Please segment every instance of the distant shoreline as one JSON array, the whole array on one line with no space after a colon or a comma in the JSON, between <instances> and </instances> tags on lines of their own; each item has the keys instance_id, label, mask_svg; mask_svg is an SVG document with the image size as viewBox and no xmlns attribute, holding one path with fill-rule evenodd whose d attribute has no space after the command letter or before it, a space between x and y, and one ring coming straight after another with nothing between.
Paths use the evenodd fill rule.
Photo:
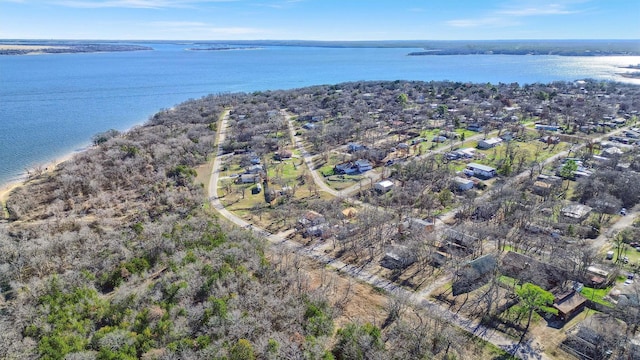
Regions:
<instances>
[{"instance_id":1,"label":"distant shoreline","mask_svg":"<svg viewBox=\"0 0 640 360\"><path fill-rule=\"evenodd\" d=\"M26 55L49 54L82 53L109 52L142 51L154 50L151 47L138 45L118 44L74 43L47 43L39 44L35 43L31 44L16 43L14 44L0 43L0 55Z\"/></svg>"},{"instance_id":2,"label":"distant shoreline","mask_svg":"<svg viewBox=\"0 0 640 360\"><path fill-rule=\"evenodd\" d=\"M195 47L197 48L188 48L184 50L191 51L222 51L241 50L255 50L262 49L259 47L215 47L199 48Z\"/></svg>"},{"instance_id":3,"label":"distant shoreline","mask_svg":"<svg viewBox=\"0 0 640 360\"><path fill-rule=\"evenodd\" d=\"M595 57L598 56L640 56L640 51L632 51L598 50L594 51L590 50L582 50L542 49L480 49L431 49L423 51L411 52L406 55L411 56L429 56L460 55L512 55L555 56Z\"/></svg>"}]
</instances>

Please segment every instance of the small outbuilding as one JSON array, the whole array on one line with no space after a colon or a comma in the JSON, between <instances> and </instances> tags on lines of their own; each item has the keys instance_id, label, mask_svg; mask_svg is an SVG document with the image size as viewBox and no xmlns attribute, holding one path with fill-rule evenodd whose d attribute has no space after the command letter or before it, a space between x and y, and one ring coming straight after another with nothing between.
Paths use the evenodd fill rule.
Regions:
<instances>
[{"instance_id":1,"label":"small outbuilding","mask_svg":"<svg viewBox=\"0 0 640 360\"><path fill-rule=\"evenodd\" d=\"M393 189L394 185L393 181L389 180L384 180L374 184L374 188L377 192L381 193L385 193Z\"/></svg>"}]
</instances>

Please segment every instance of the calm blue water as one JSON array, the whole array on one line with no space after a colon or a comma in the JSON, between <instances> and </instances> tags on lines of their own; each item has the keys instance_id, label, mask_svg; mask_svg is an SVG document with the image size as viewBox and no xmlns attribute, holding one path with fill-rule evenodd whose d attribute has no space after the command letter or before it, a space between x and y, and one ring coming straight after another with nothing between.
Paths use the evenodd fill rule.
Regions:
<instances>
[{"instance_id":1,"label":"calm blue water","mask_svg":"<svg viewBox=\"0 0 640 360\"><path fill-rule=\"evenodd\" d=\"M640 57L585 58L546 56L405 56L408 52L420 49L387 49L284 47L266 47L254 50L222 51L183 51L191 45L150 44L156 51L115 53L69 54L26 56L0 56L0 184L16 179L29 167L46 164L74 150L87 146L93 134L112 128L124 130L141 123L161 108L169 108L180 102L212 93L283 89L360 80L443 80L481 82L527 83L588 78L629 81L615 75L617 67L640 63Z\"/></svg>"}]
</instances>

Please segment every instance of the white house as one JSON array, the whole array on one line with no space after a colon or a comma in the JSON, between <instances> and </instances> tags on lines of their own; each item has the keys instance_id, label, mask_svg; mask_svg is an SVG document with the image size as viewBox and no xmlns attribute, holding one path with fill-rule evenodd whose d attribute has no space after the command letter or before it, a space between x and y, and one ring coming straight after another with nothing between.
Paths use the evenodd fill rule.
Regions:
<instances>
[{"instance_id":1,"label":"white house","mask_svg":"<svg viewBox=\"0 0 640 360\"><path fill-rule=\"evenodd\" d=\"M480 164L474 163L469 163L466 168L464 172L468 175L475 176L481 178L488 179L492 178L497 175L496 169L492 167Z\"/></svg>"},{"instance_id":2,"label":"white house","mask_svg":"<svg viewBox=\"0 0 640 360\"><path fill-rule=\"evenodd\" d=\"M501 143L503 141L500 137L496 137L492 138L483 140L480 140L477 145L479 149L489 149L494 147Z\"/></svg>"},{"instance_id":3,"label":"white house","mask_svg":"<svg viewBox=\"0 0 640 360\"><path fill-rule=\"evenodd\" d=\"M389 191L394 187L394 183L390 180L384 180L374 184L374 189L377 191L381 193L385 193Z\"/></svg>"}]
</instances>

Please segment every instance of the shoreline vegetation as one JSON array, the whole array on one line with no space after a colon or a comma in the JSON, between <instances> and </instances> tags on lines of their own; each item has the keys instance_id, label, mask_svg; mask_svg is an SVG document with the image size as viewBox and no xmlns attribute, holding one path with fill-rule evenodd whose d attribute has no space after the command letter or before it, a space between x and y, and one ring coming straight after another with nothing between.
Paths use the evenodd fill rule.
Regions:
<instances>
[{"instance_id":1,"label":"shoreline vegetation","mask_svg":"<svg viewBox=\"0 0 640 360\"><path fill-rule=\"evenodd\" d=\"M436 41L424 40L402 41L317 41L295 40L245 40L208 42L204 41L126 41L99 41L67 40L54 41L38 40L0 40L0 55L16 55L50 53L74 53L153 50L148 44L180 44L200 46L187 49L197 51L246 50L269 46L313 47L336 48L402 48L423 50L409 52L408 56L447 55L546 55L569 56L640 56L640 47L637 40L503 40L481 41Z\"/></svg>"},{"instance_id":2,"label":"shoreline vegetation","mask_svg":"<svg viewBox=\"0 0 640 360\"><path fill-rule=\"evenodd\" d=\"M143 51L154 50L151 47L138 45L116 44L106 44L86 43L82 42L78 43L62 43L40 44L0 44L0 55L25 55L48 54L79 53L112 52L137 51Z\"/></svg>"}]
</instances>

